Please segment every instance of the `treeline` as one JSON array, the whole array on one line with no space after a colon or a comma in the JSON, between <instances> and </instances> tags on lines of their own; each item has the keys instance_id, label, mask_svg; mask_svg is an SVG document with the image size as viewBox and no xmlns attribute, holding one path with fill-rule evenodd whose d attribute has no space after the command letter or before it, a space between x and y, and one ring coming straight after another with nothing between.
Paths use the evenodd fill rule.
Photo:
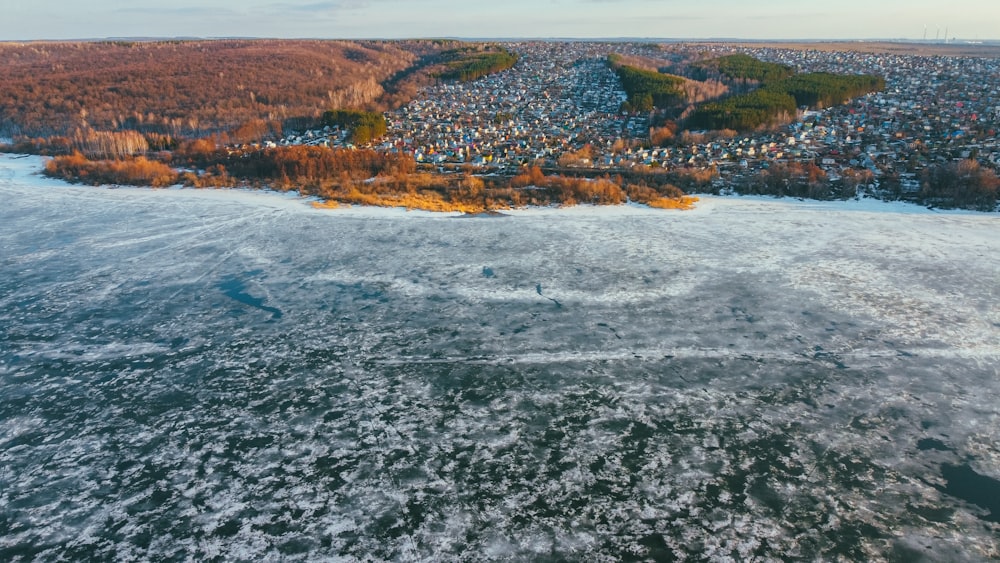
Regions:
<instances>
[{"instance_id":1,"label":"treeline","mask_svg":"<svg viewBox=\"0 0 1000 563\"><path fill-rule=\"evenodd\" d=\"M814 163L789 162L787 163L774 163L757 174L739 179L730 186L734 192L743 195L769 195L777 197L794 197L820 200L843 199L854 197L857 193L857 184L846 182L831 182L826 172Z\"/></svg>"},{"instance_id":2,"label":"treeline","mask_svg":"<svg viewBox=\"0 0 1000 563\"><path fill-rule=\"evenodd\" d=\"M305 146L280 147L243 153L218 150L207 140L187 142L172 155L160 155L169 162L148 159L142 156L119 159L89 159L79 152L53 158L46 167L45 174L73 182L94 185L110 184L160 187L179 183L194 187L250 185L261 187L266 186L287 190L302 188L304 193L314 194L321 185L365 180L381 175L404 175L414 173L416 162L409 155L382 153L368 149L355 150ZM169 163L197 169L201 172L178 172Z\"/></svg>"},{"instance_id":3,"label":"treeline","mask_svg":"<svg viewBox=\"0 0 1000 563\"><path fill-rule=\"evenodd\" d=\"M31 138L21 138L9 145L1 145L0 149L7 152L51 156L63 156L78 152L89 158L96 159L118 159L145 154L151 151L164 151L176 149L180 145L180 141L172 136L152 133L143 134L136 131L97 131L90 129L77 129L69 135Z\"/></svg>"},{"instance_id":4,"label":"treeline","mask_svg":"<svg viewBox=\"0 0 1000 563\"><path fill-rule=\"evenodd\" d=\"M350 131L350 141L356 145L365 145L385 135L388 127L386 119L381 113L353 110L331 110L324 112L320 123L325 126L337 126Z\"/></svg>"},{"instance_id":5,"label":"treeline","mask_svg":"<svg viewBox=\"0 0 1000 563\"><path fill-rule=\"evenodd\" d=\"M717 77L723 77L733 81L744 82L767 83L779 81L794 75L795 71L791 66L762 61L751 56L743 54L733 54L694 63L690 66L691 77L701 80Z\"/></svg>"},{"instance_id":6,"label":"treeline","mask_svg":"<svg viewBox=\"0 0 1000 563\"><path fill-rule=\"evenodd\" d=\"M516 54L506 49L495 46L478 46L454 49L443 54L446 68L439 76L445 80L456 80L464 82L472 81L499 72L512 68L517 62L519 58Z\"/></svg>"},{"instance_id":7,"label":"treeline","mask_svg":"<svg viewBox=\"0 0 1000 563\"><path fill-rule=\"evenodd\" d=\"M966 159L956 162L933 166L924 171L921 180L921 189L917 195L919 203L938 207L967 209L982 211L996 211L1000 198L1000 181L995 171L983 167L975 160Z\"/></svg>"},{"instance_id":8,"label":"treeline","mask_svg":"<svg viewBox=\"0 0 1000 563\"><path fill-rule=\"evenodd\" d=\"M671 100L665 100L664 107L675 112L674 117L679 116L685 110L685 104L694 105L717 99L725 95L729 90L728 86L719 80L713 79L702 81L686 78L673 73L667 69L676 68L670 61L632 54L613 53L608 56L607 60L610 67L615 70L621 67L627 67L647 72L658 81L660 76L665 77L669 83L664 90L675 90L676 97ZM638 105L640 110L644 110L651 105L655 108L652 93L647 99L644 95ZM623 106L623 110L628 111L633 110L634 100L629 100Z\"/></svg>"},{"instance_id":9,"label":"treeline","mask_svg":"<svg viewBox=\"0 0 1000 563\"><path fill-rule=\"evenodd\" d=\"M220 155L210 162L210 166L221 167L230 175L239 180L260 186L265 185L287 190L298 189L310 195L321 195L320 189L331 185L365 181L381 175L408 175L415 171L416 163L412 156L396 153L386 153L368 149L353 150L308 146L293 146L267 149L242 153Z\"/></svg>"},{"instance_id":10,"label":"treeline","mask_svg":"<svg viewBox=\"0 0 1000 563\"><path fill-rule=\"evenodd\" d=\"M50 160L44 174L77 183L163 187L178 184L194 187L231 187L240 185L288 191L293 190L335 203L400 207L438 211L479 212L531 206L574 205L578 204L615 205L631 201L661 208L687 208L694 202L686 193L719 193L716 170L624 172L616 176L546 174L541 168L531 167L512 177L419 173L411 156L371 151L298 146L231 154L211 149L204 141L187 143L175 153L173 164L190 167L195 164L198 171L180 172L168 164L141 156L112 160L91 160L78 152ZM890 187L891 178L884 178L875 196L890 199L900 198L935 207L996 211L1000 202L1000 179L995 172L970 159L931 167L922 172L920 192L905 194ZM848 170L835 180L814 163L774 163L757 174L743 177L727 186L736 193L827 200L854 198L859 189L877 182L871 172Z\"/></svg>"},{"instance_id":11,"label":"treeline","mask_svg":"<svg viewBox=\"0 0 1000 563\"><path fill-rule=\"evenodd\" d=\"M756 174L737 178L725 188L741 195L764 195L822 200L840 200L854 198L861 192L885 200L903 200L932 207L962 209L991 212L1000 210L1000 179L995 171L969 159L931 166L921 173L919 191L908 193L902 191L898 176L876 177L871 171L863 169L841 170L839 178L830 178L826 172L814 163L806 162L773 163ZM721 186L702 183L688 190L697 193L720 193Z\"/></svg>"},{"instance_id":12,"label":"treeline","mask_svg":"<svg viewBox=\"0 0 1000 563\"><path fill-rule=\"evenodd\" d=\"M458 211L468 213L481 213L528 206L618 205L631 201L665 209L688 209L697 199L685 195L680 189L668 184L647 185L642 183L624 183L621 177L587 178L545 174L539 167L529 167L515 177L480 177L469 174L446 176L422 173L378 177L371 181L333 186L319 194L329 201L341 203L410 208L437 211Z\"/></svg>"},{"instance_id":13,"label":"treeline","mask_svg":"<svg viewBox=\"0 0 1000 563\"><path fill-rule=\"evenodd\" d=\"M70 182L92 185L125 185L162 187L178 184L179 174L166 164L141 157L119 160L90 160L77 151L71 155L55 157L47 163L44 173L49 176L64 179Z\"/></svg>"},{"instance_id":14,"label":"treeline","mask_svg":"<svg viewBox=\"0 0 1000 563\"><path fill-rule=\"evenodd\" d=\"M882 77L870 75L840 75L819 72L818 73L799 74L784 80L771 88L788 93L794 97L798 106L805 106L821 109L842 104L852 99L872 92L884 90L886 81Z\"/></svg>"},{"instance_id":15,"label":"treeline","mask_svg":"<svg viewBox=\"0 0 1000 563\"><path fill-rule=\"evenodd\" d=\"M149 143L144 135L134 131L127 131L115 132L87 130L82 132L78 130L72 138L73 147L89 158L108 159L119 159L136 155L145 154L150 148Z\"/></svg>"},{"instance_id":16,"label":"treeline","mask_svg":"<svg viewBox=\"0 0 1000 563\"><path fill-rule=\"evenodd\" d=\"M695 201L664 177L638 177L626 182L619 176L594 178L547 175L537 167L528 168L514 177L477 177L469 173L444 175L416 172L416 162L408 155L379 153L371 150L335 150L319 147L283 147L241 154L210 150L207 146L190 145L175 154L175 164L197 164L199 172L179 172L167 164L139 157L116 160L90 160L79 153L54 158L46 167L45 174L79 183L133 185L158 187L180 184L195 187L227 187L241 185L295 191L336 203L415 208L436 211L480 212L530 206L573 205L579 204L614 205L631 201L659 208L687 208Z\"/></svg>"},{"instance_id":17,"label":"treeline","mask_svg":"<svg viewBox=\"0 0 1000 563\"><path fill-rule=\"evenodd\" d=\"M796 116L797 106L795 98L788 93L767 89L759 89L747 94L735 96L700 106L688 119L688 127L695 129L719 130L723 129L742 130L751 130L789 121Z\"/></svg>"},{"instance_id":18,"label":"treeline","mask_svg":"<svg viewBox=\"0 0 1000 563\"><path fill-rule=\"evenodd\" d=\"M771 126L790 121L795 117L798 107L822 108L844 103L849 100L868 93L884 89L885 83L882 77L867 75L837 75L829 73L812 73L796 75L764 86L758 90L701 106L690 116L688 124L691 128L750 130Z\"/></svg>"},{"instance_id":19,"label":"treeline","mask_svg":"<svg viewBox=\"0 0 1000 563\"><path fill-rule=\"evenodd\" d=\"M680 77L644 69L624 64L620 56L611 53L608 57L608 63L618 76L627 95L628 99L623 106L624 111L646 112L651 111L655 108L667 108L685 100L685 93L683 87L685 80Z\"/></svg>"}]
</instances>

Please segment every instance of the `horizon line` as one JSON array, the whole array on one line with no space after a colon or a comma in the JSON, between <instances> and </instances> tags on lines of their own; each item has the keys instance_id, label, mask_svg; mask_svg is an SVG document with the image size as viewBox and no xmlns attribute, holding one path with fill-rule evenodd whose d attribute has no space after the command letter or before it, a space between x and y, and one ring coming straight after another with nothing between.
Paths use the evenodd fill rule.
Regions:
<instances>
[{"instance_id":1,"label":"horizon line","mask_svg":"<svg viewBox=\"0 0 1000 563\"><path fill-rule=\"evenodd\" d=\"M970 46L983 45L1000 45L1000 38L992 39L967 39L953 38L945 40L895 37L846 38L752 38L730 37L675 37L629 36L586 37L574 36L442 36L414 37L292 37L264 36L107 36L102 37L11 39L0 39L0 43L63 42L135 41L140 42L171 41L255 40L324 41L391 41L450 40L472 42L487 42L491 41L512 42L548 41L553 42L661 42L667 43L706 42L783 43L894 43L947 46L952 45Z\"/></svg>"}]
</instances>

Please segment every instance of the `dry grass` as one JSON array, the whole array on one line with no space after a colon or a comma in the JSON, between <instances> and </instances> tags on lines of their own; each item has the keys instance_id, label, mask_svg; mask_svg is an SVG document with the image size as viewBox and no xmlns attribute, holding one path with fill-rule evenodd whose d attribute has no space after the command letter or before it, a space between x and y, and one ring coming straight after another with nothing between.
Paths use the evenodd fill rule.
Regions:
<instances>
[{"instance_id":1,"label":"dry grass","mask_svg":"<svg viewBox=\"0 0 1000 563\"><path fill-rule=\"evenodd\" d=\"M336 209L340 207L340 205L337 201L333 200L328 200L324 201L315 201L311 203L311 206L316 209Z\"/></svg>"},{"instance_id":2,"label":"dry grass","mask_svg":"<svg viewBox=\"0 0 1000 563\"><path fill-rule=\"evenodd\" d=\"M397 208L405 208L409 210L420 210L438 212L480 213L488 211L484 205L459 202L445 200L440 193L429 191L414 193L387 193L383 194L371 193L363 193L357 190L352 190L346 194L335 196L335 202L357 205Z\"/></svg>"},{"instance_id":3,"label":"dry grass","mask_svg":"<svg viewBox=\"0 0 1000 563\"><path fill-rule=\"evenodd\" d=\"M179 178L177 172L165 164L142 157L122 160L105 160L91 161L78 152L68 156L57 157L47 163L44 173L48 176L65 179L70 182L94 185L124 185L164 187L177 183Z\"/></svg>"},{"instance_id":4,"label":"dry grass","mask_svg":"<svg viewBox=\"0 0 1000 563\"><path fill-rule=\"evenodd\" d=\"M688 196L684 196L680 198L658 198L650 200L646 204L652 208L674 210L689 210L694 208L694 204L700 200L696 197Z\"/></svg>"},{"instance_id":5,"label":"dry grass","mask_svg":"<svg viewBox=\"0 0 1000 563\"><path fill-rule=\"evenodd\" d=\"M312 206L317 209L336 209L342 204L394 208L404 208L408 210L418 210L436 212L475 214L511 209L512 206L492 203L488 206L480 204L445 200L439 193L431 191L416 193L389 193L385 194L365 193L352 189L349 193L337 195L332 199L321 202L313 202ZM696 197L685 196L678 198L659 197L642 202L652 208L671 210L690 210L699 199ZM574 201L566 201L561 203L561 207L572 207L578 204Z\"/></svg>"}]
</instances>

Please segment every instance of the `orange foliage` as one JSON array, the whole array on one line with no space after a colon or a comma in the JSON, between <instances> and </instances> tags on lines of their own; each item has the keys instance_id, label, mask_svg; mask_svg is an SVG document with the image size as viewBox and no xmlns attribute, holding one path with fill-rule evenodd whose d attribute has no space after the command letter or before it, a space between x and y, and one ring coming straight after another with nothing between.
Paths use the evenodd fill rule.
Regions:
<instances>
[{"instance_id":1,"label":"orange foliage","mask_svg":"<svg viewBox=\"0 0 1000 563\"><path fill-rule=\"evenodd\" d=\"M541 186L545 184L546 176L540 167L534 166L526 168L522 173L511 179L510 186L517 188L522 188L532 186Z\"/></svg>"},{"instance_id":2,"label":"orange foliage","mask_svg":"<svg viewBox=\"0 0 1000 563\"><path fill-rule=\"evenodd\" d=\"M650 128L650 142L655 146L664 146L673 141L676 131L676 126L671 127L669 126Z\"/></svg>"},{"instance_id":3,"label":"orange foliage","mask_svg":"<svg viewBox=\"0 0 1000 563\"><path fill-rule=\"evenodd\" d=\"M610 205L624 203L627 197L619 184L608 179L598 179L576 178L560 176L546 176L539 167L528 167L525 171L510 180L509 185L514 188L524 188L533 187L538 189L529 196L530 203L541 205L550 205L556 203L564 205L574 205L578 203L587 203L603 205Z\"/></svg>"},{"instance_id":4,"label":"orange foliage","mask_svg":"<svg viewBox=\"0 0 1000 563\"><path fill-rule=\"evenodd\" d=\"M115 132L87 130L77 130L73 137L74 148L80 151L89 158L124 158L147 152L149 148L149 144L143 135L135 131L119 131Z\"/></svg>"},{"instance_id":5,"label":"orange foliage","mask_svg":"<svg viewBox=\"0 0 1000 563\"><path fill-rule=\"evenodd\" d=\"M161 187L172 185L178 183L178 174L167 165L140 157L134 159L110 161L90 161L77 151L71 155L53 158L46 166L45 175L61 178L71 182L98 185L110 184Z\"/></svg>"},{"instance_id":6,"label":"orange foliage","mask_svg":"<svg viewBox=\"0 0 1000 563\"><path fill-rule=\"evenodd\" d=\"M656 198L646 202L646 205L653 208L664 209L689 210L693 208L695 203L700 200L699 198L690 196L684 196L680 198Z\"/></svg>"},{"instance_id":7,"label":"orange foliage","mask_svg":"<svg viewBox=\"0 0 1000 563\"><path fill-rule=\"evenodd\" d=\"M67 134L79 127L110 131L128 129L137 131L193 136L234 129L239 138L256 139L261 129L258 119L273 123L300 116L315 117L330 107L375 107L385 92L381 84L417 63L417 56L409 44L369 41L243 40L199 40L195 41L0 43L0 125L9 124L12 130L31 135Z\"/></svg>"},{"instance_id":8,"label":"orange foliage","mask_svg":"<svg viewBox=\"0 0 1000 563\"><path fill-rule=\"evenodd\" d=\"M1000 179L993 170L982 166L975 160L966 159L959 162L933 166L923 172L921 195L922 199L934 205L991 211L996 210L1000 195Z\"/></svg>"},{"instance_id":9,"label":"orange foliage","mask_svg":"<svg viewBox=\"0 0 1000 563\"><path fill-rule=\"evenodd\" d=\"M326 200L324 201L315 201L311 204L313 208L320 209L336 209L340 207L339 203L334 200Z\"/></svg>"},{"instance_id":10,"label":"orange foliage","mask_svg":"<svg viewBox=\"0 0 1000 563\"><path fill-rule=\"evenodd\" d=\"M687 196L678 188L670 184L664 184L656 189L643 185L629 185L627 189L628 195L630 200L637 203L641 203L655 208L664 209L691 209L698 198Z\"/></svg>"},{"instance_id":11,"label":"orange foliage","mask_svg":"<svg viewBox=\"0 0 1000 563\"><path fill-rule=\"evenodd\" d=\"M568 151L559 156L558 163L560 167L567 167L588 166L593 157L593 149L589 144L576 151Z\"/></svg>"},{"instance_id":12,"label":"orange foliage","mask_svg":"<svg viewBox=\"0 0 1000 563\"><path fill-rule=\"evenodd\" d=\"M447 200L439 193L431 191L416 193L401 193L381 194L363 193L355 189L343 195L336 196L336 200L342 203L382 207L401 207L409 210L416 209L437 212L448 212L479 213L487 210L482 204L460 202Z\"/></svg>"},{"instance_id":13,"label":"orange foliage","mask_svg":"<svg viewBox=\"0 0 1000 563\"><path fill-rule=\"evenodd\" d=\"M53 159L46 168L46 174L80 183L146 185L156 187L182 182L192 187L226 187L240 184L270 187L282 190L296 190L305 195L316 195L326 200L312 204L318 208L335 208L341 204L393 207L441 212L478 213L530 205L539 206L587 204L614 205L630 200L665 209L687 209L695 199L682 197L684 193L668 183L652 188L642 185L631 185L623 190L621 178L582 178L546 175L538 168L530 168L513 178L475 176L469 173L448 175L414 172L407 156L382 154L371 151L337 151L312 147L292 147L224 157L230 168L220 163L211 164L201 173L188 171L180 175L165 164L141 157L118 161L91 161L79 153ZM198 147L189 147L192 152L198 152Z\"/></svg>"}]
</instances>

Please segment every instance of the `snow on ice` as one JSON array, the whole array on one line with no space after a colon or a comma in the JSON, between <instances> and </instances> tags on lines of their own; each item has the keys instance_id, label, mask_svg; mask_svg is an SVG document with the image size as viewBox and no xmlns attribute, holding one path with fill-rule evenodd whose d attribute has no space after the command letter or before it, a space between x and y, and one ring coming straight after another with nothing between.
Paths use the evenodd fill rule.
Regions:
<instances>
[{"instance_id":1,"label":"snow on ice","mask_svg":"<svg viewBox=\"0 0 1000 563\"><path fill-rule=\"evenodd\" d=\"M367 208L317 210L293 195L260 192L78 187L38 177L41 159L1 155L0 168L0 560L70 559L611 560L886 559L979 560L1000 558L1000 510L991 491L1000 484L1000 217L869 201L823 203L753 198L706 198L690 213L632 207L513 210L506 217L472 218Z\"/></svg>"}]
</instances>

